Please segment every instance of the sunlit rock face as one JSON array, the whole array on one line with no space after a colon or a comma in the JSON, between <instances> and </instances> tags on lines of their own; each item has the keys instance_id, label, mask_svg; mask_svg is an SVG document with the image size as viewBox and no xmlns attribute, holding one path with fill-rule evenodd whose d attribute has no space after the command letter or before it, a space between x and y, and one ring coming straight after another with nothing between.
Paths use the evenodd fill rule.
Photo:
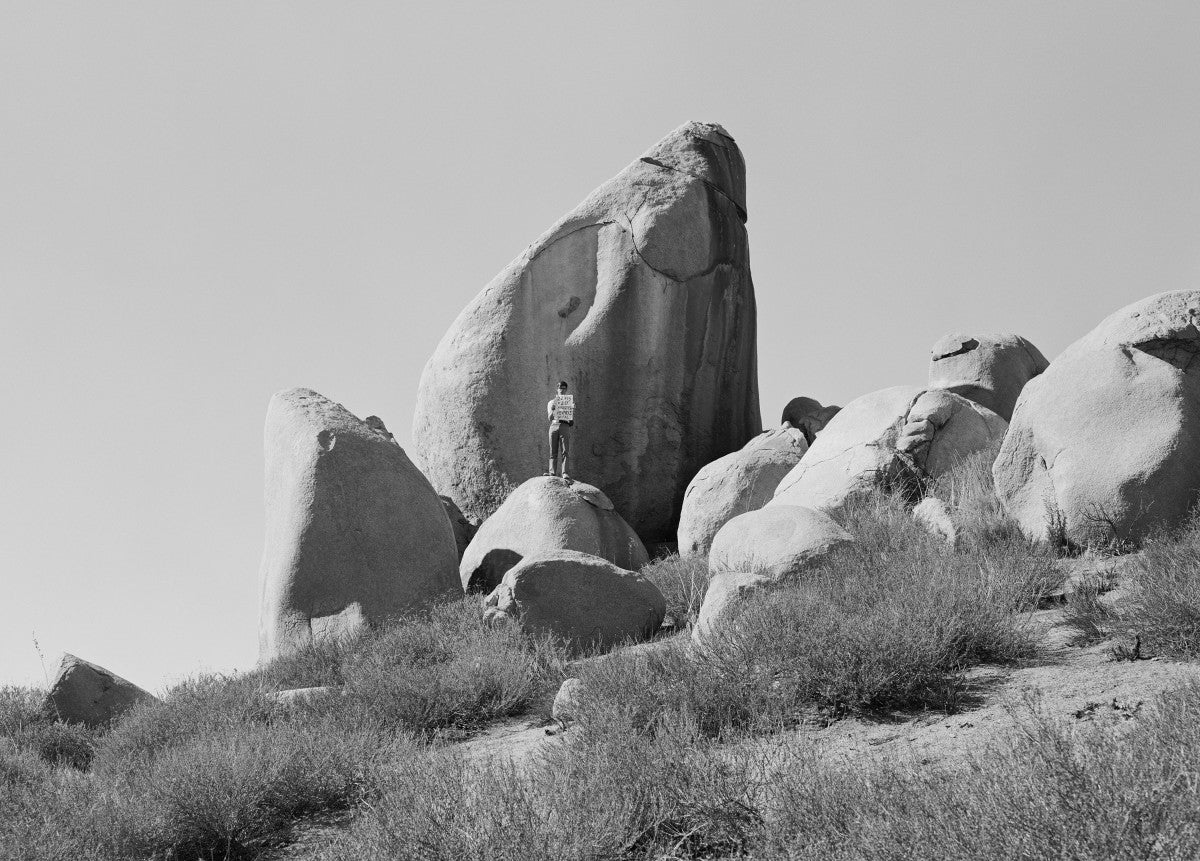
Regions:
<instances>
[{"instance_id":1,"label":"sunlit rock face","mask_svg":"<svg viewBox=\"0 0 1200 861\"><path fill-rule=\"evenodd\" d=\"M452 525L437 494L378 419L360 420L342 406L309 389L293 389L275 394L270 403L264 432L266 530L260 576L260 660L269 660L315 641L346 636L363 627L419 609L448 596L462 595L457 576L458 557Z\"/></svg>"},{"instance_id":2,"label":"sunlit rock face","mask_svg":"<svg viewBox=\"0 0 1200 861\"><path fill-rule=\"evenodd\" d=\"M442 340L422 374L414 423L418 459L437 490L453 499L468 518L479 521L492 514L515 487L544 470L548 457L546 402L558 380L568 380L577 404L570 472L600 488L645 541L672 540L685 487L701 466L739 447L761 430L756 369L756 308L749 266L743 157L734 141L719 125L688 122L595 191L500 273L462 312Z\"/></svg>"},{"instance_id":3,"label":"sunlit rock face","mask_svg":"<svg viewBox=\"0 0 1200 861\"><path fill-rule=\"evenodd\" d=\"M1200 291L1178 291L1150 297L1116 311L1052 361L1046 371L1025 385L1013 413L1012 422L993 468L996 491L1005 507L1031 538L1065 540L1080 546L1139 540L1156 528L1179 521L1197 501L1200 479Z\"/></svg>"}]
</instances>

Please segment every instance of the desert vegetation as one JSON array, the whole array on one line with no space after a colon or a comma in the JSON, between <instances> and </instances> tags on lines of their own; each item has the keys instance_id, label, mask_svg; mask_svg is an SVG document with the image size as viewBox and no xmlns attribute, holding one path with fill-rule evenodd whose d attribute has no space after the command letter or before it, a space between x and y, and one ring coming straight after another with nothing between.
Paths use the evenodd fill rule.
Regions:
<instances>
[{"instance_id":1,"label":"desert vegetation","mask_svg":"<svg viewBox=\"0 0 1200 861\"><path fill-rule=\"evenodd\" d=\"M459 859L1189 857L1200 849L1196 762L1200 760L1200 688L1186 687L1149 703L1127 733L1069 727L1030 702L1020 732L960 760L930 768L907 758L821 758L803 729L849 718L880 720L923 711L950 713L972 706L971 668L983 664L1017 665L1039 657L1039 637L1030 615L1061 578L1054 556L1025 541L990 501L985 457L966 460L934 488L963 516L956 547L916 526L902 501L881 493L860 501L841 518L856 540L797 581L753 596L721 634L697 653L688 643L709 574L704 564L669 556L642 569L663 591L677 632L633 650L573 663L557 644L486 626L477 596L351 640L306 648L244 675L193 678L99 731L57 722L40 710L40 692L12 687L0 691L0 849L12 859L268 859L312 821L338 824L307 845L303 858ZM1198 653L1200 529L1196 522L1146 543L1123 604L1083 587L1065 612L1093 624L1095 638L1139 630L1145 644L1185 658ZM568 674L585 682L573 726L527 761L472 755L458 742L495 720L516 715L545 719L552 694ZM273 691L327 687L325 695L286 702Z\"/></svg>"}]
</instances>

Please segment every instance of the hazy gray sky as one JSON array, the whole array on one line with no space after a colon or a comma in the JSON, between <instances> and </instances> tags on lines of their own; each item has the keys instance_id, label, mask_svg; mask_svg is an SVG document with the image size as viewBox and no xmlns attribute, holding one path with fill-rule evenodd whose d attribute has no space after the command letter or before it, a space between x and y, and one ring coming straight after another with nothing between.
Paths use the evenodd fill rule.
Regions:
<instances>
[{"instance_id":1,"label":"hazy gray sky","mask_svg":"<svg viewBox=\"0 0 1200 861\"><path fill-rule=\"evenodd\" d=\"M1112 310L1155 291L1196 287L1200 266L1200 5L1192 3L708 3L176 3L6 3L0 6L0 342L4 452L0 496L4 623L0 628L0 682L42 682L35 633L51 673L60 650L76 652L152 689L199 670L248 669L256 657L257 573L263 535L261 426L271 392L298 384L314 388L361 415L379 413L407 448L419 371L467 300L555 220L675 126L689 119L722 122L747 159L751 255L758 300L760 384L766 424L794 394L840 403L879 387L924 381L930 344L959 328L1020 332L1052 357Z\"/></svg>"}]
</instances>

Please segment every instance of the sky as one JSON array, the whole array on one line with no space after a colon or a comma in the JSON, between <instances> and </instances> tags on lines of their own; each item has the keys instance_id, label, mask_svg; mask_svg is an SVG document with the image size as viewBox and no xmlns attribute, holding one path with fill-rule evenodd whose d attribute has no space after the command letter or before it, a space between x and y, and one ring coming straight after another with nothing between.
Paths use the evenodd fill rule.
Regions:
<instances>
[{"instance_id":1,"label":"sky","mask_svg":"<svg viewBox=\"0 0 1200 861\"><path fill-rule=\"evenodd\" d=\"M671 130L687 120L719 122L737 139L747 161L750 252L759 312L758 351L764 423L774 425L786 400L802 394L838 404L889 385L924 383L930 345L949 331L1018 332L1051 358L1109 313L1150 293L1197 287L1200 267L1200 5L1189 2L624 2L464 3L156 2L0 2L0 608L0 683L45 684L64 650L91 660L153 691L197 673L251 669L257 656L258 571L263 533L262 423L271 393L297 385L314 388L360 415L379 414L407 449L419 374L441 336L473 295L552 223Z\"/></svg>"}]
</instances>

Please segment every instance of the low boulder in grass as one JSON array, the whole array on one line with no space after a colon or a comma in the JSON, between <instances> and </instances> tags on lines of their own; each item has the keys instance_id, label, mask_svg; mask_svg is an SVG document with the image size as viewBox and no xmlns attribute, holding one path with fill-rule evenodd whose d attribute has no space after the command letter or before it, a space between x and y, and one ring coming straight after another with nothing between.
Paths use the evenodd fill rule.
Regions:
<instances>
[{"instance_id":1,"label":"low boulder in grass","mask_svg":"<svg viewBox=\"0 0 1200 861\"><path fill-rule=\"evenodd\" d=\"M666 609L665 598L655 585L640 575L595 556L566 549L530 555L506 572L501 582L487 598L486 619L492 625L517 624L525 634L539 636L550 635L577 652L595 648L606 651L624 642L647 640L656 633L664 620Z\"/></svg>"},{"instance_id":2,"label":"low boulder in grass","mask_svg":"<svg viewBox=\"0 0 1200 861\"><path fill-rule=\"evenodd\" d=\"M595 486L551 476L531 478L517 488L479 528L462 557L459 572L464 591L486 593L496 588L509 570L524 558L535 554L569 550L605 559L620 568L636 570L648 563L649 557L641 539L617 512L608 497Z\"/></svg>"},{"instance_id":3,"label":"low boulder in grass","mask_svg":"<svg viewBox=\"0 0 1200 861\"><path fill-rule=\"evenodd\" d=\"M949 506L944 500L931 496L924 499L912 509L912 516L915 522L919 525L929 534L943 539L952 547L956 546L958 538L958 530Z\"/></svg>"},{"instance_id":4,"label":"low boulder in grass","mask_svg":"<svg viewBox=\"0 0 1200 861\"><path fill-rule=\"evenodd\" d=\"M57 674L43 703L43 712L49 717L71 723L80 723L93 728L107 725L138 704L145 702L156 702L157 698L145 690L104 668L68 653L64 655Z\"/></svg>"},{"instance_id":5,"label":"low boulder in grass","mask_svg":"<svg viewBox=\"0 0 1200 861\"><path fill-rule=\"evenodd\" d=\"M851 402L830 421L801 460L780 483L769 505L794 505L832 512L878 487L911 491L942 475L961 458L997 444L1007 430L1007 423L991 410L946 390L899 386L868 394Z\"/></svg>"},{"instance_id":6,"label":"low boulder in grass","mask_svg":"<svg viewBox=\"0 0 1200 861\"><path fill-rule=\"evenodd\" d=\"M584 689L584 682L578 678L567 678L561 685L552 704L551 718L564 727L569 723L577 719L579 713L581 699Z\"/></svg>"},{"instance_id":7,"label":"low boulder in grass","mask_svg":"<svg viewBox=\"0 0 1200 861\"><path fill-rule=\"evenodd\" d=\"M834 550L853 542L852 536L825 513L798 506L774 505L734 517L717 533L710 552L709 565L713 572L754 572L776 580L793 577L819 564Z\"/></svg>"},{"instance_id":8,"label":"low boulder in grass","mask_svg":"<svg viewBox=\"0 0 1200 861\"><path fill-rule=\"evenodd\" d=\"M707 557L713 539L722 526L737 515L763 507L772 497L778 484L797 463L808 449L808 444L802 431L792 427L782 427L759 434L741 449L711 462L700 470L688 486L683 499L678 536L678 550L681 557Z\"/></svg>"},{"instance_id":9,"label":"low boulder in grass","mask_svg":"<svg viewBox=\"0 0 1200 861\"><path fill-rule=\"evenodd\" d=\"M701 646L711 644L750 596L777 583L772 577L760 574L729 571L717 573L711 580L704 597L697 621L692 630L693 642Z\"/></svg>"}]
</instances>

